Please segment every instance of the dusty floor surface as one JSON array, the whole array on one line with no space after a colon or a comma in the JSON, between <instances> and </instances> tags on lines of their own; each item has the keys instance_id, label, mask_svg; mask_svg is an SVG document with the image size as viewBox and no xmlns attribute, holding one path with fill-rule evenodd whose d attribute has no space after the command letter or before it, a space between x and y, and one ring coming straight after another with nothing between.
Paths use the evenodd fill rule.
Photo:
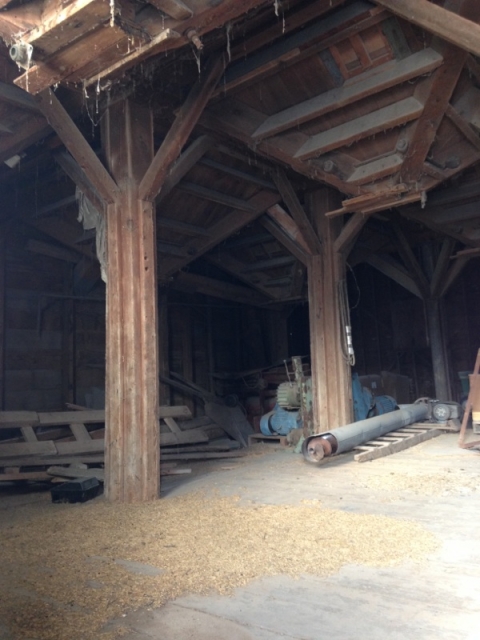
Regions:
<instances>
[{"instance_id":1,"label":"dusty floor surface","mask_svg":"<svg viewBox=\"0 0 480 640\"><path fill-rule=\"evenodd\" d=\"M242 549L244 557L257 556L259 572L251 572L246 562L247 580L238 580L238 558L232 549L232 580L235 587L230 595L188 589L159 608L142 600L132 588L132 602L144 603L136 612L107 599L105 612L112 618L95 636L72 629L64 635L35 635L35 623L50 609L62 612L67 606L80 608L82 603L66 601L52 590L50 597L42 579L42 589L15 583L15 592L10 594L18 619L31 619L31 630L11 623L11 617L0 618L0 640L108 637L121 631L126 640L216 640L294 638L299 640L350 639L480 640L480 454L457 449L455 435L446 435L432 440L407 451L369 463L357 464L350 455L330 459L319 468L306 465L299 455L259 446L264 455L253 455L238 462L202 464L191 477L166 478L163 483L164 504L185 504L191 512L194 501L210 496L227 513L232 506L232 497L240 497L232 517L243 507L245 518L254 515L257 529L270 508L279 507L291 518L304 519L306 538L311 535L310 511L339 523L352 522L343 562L334 563L335 548L325 536L330 520L319 520L319 538L305 550L304 540L273 523L266 541L256 540L255 549ZM61 518L59 507L48 503L48 495L40 493L19 494L5 488L0 491L0 544L5 552L9 544L18 552L21 534L13 545L8 534L29 523ZM116 559L114 569L137 579L142 589L146 579L162 581L161 572L155 562L134 562L138 555L132 552ZM0 572L0 588L10 572L10 580L17 580L16 571L35 561L33 556L28 560L8 556ZM268 572L272 549L282 548L291 562L281 565L287 570ZM360 522L367 516L378 516L382 531L373 538ZM88 587L101 601L105 586L92 569ZM184 552L196 566L201 564L193 536ZM108 548L89 561L103 563L109 556ZM228 546L222 545L222 572L228 564ZM62 507L66 516L84 507ZM55 532L61 547L62 529ZM63 537L68 540L68 517ZM98 502L97 513L106 506ZM223 526L219 512L218 530ZM330 569L322 570L325 559ZM41 536L32 536L42 545ZM289 564L296 568L290 576Z\"/></svg>"}]
</instances>

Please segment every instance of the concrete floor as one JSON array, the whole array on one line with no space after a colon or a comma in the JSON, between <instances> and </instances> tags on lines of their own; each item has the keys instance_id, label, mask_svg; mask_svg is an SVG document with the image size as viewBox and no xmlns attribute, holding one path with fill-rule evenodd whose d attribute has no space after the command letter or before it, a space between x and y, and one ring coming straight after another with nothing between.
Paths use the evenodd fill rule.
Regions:
<instances>
[{"instance_id":1,"label":"concrete floor","mask_svg":"<svg viewBox=\"0 0 480 640\"><path fill-rule=\"evenodd\" d=\"M227 495L240 494L244 500L269 504L297 503L305 499L320 499L325 506L360 513L374 513L415 520L434 533L443 542L440 551L419 567L407 564L394 568L375 569L370 567L346 566L336 575L326 578L307 576L294 580L283 576L258 580L236 591L233 597L183 597L157 610L143 610L127 616L120 622L131 630L123 640L228 640L272 640L279 638L302 640L405 640L480 640L480 454L459 450L456 445L456 435L448 434L391 457L361 464L354 462L351 454L329 461L320 468L309 466L291 452L279 451L241 461L234 470L204 473L182 481L169 479L162 484L166 496L200 489L215 490ZM398 480L400 489L392 488Z\"/></svg>"},{"instance_id":2,"label":"concrete floor","mask_svg":"<svg viewBox=\"0 0 480 640\"><path fill-rule=\"evenodd\" d=\"M419 565L407 563L397 567L379 568L346 565L336 574L327 578L305 575L296 580L282 576L259 579L236 591L232 597L186 595L157 610L141 610L111 622L106 629L119 625L129 629L123 640L272 640L278 638L301 640L411 640L480 640L480 454L457 449L455 434L447 434L390 457L364 464L354 463L352 454L326 460L321 467L310 466L289 450L272 450L269 445L259 445L262 455L251 455L236 462L229 460L197 465L192 475L163 478L162 486L164 498L199 490L212 491L225 495L240 495L242 500L263 504L296 504L306 499L320 499L324 506L359 513L372 513L414 520L435 534L442 543L439 551ZM0 512L36 499L34 494L14 494L3 490L0 494ZM0 640L11 636L3 634L0 622Z\"/></svg>"}]
</instances>

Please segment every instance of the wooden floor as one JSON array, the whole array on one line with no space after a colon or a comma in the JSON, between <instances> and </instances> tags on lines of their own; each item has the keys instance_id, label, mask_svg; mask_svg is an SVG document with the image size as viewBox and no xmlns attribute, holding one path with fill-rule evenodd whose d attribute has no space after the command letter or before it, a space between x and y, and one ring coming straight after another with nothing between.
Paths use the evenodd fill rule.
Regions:
<instances>
[{"instance_id":1,"label":"wooden floor","mask_svg":"<svg viewBox=\"0 0 480 640\"><path fill-rule=\"evenodd\" d=\"M441 551L418 566L407 564L397 567L374 568L362 566L344 566L337 575L326 578L304 576L297 580L282 576L260 579L236 591L234 597L209 596L186 596L156 611L142 611L123 620L131 629L125 640L184 640L188 638L232 640L272 640L279 638L302 640L412 640L480 640L480 634L480 455L457 449L455 434L447 434L395 455L361 465L353 461L353 454L331 459L319 468L306 465L298 455L281 451L242 461L240 467L223 474L203 474L187 485L176 479L168 479L163 485L166 494L172 495L202 488L210 488L226 494L241 495L242 499L267 504L297 503L304 499L321 499L325 506L358 513L375 513L416 520L442 540Z\"/></svg>"}]
</instances>

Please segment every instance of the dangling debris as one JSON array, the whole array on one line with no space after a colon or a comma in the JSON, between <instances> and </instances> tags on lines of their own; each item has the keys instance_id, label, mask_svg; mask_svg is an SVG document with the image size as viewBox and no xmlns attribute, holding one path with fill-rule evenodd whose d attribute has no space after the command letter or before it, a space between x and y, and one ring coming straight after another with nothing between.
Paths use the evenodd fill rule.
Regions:
<instances>
[{"instance_id":1,"label":"dangling debris","mask_svg":"<svg viewBox=\"0 0 480 640\"><path fill-rule=\"evenodd\" d=\"M107 263L106 232L106 222L105 218L84 194L77 186L75 195L79 206L78 221L82 223L85 230L96 229L96 249L97 257L100 263L101 269L101 276L103 281L107 283L107 273L106 269Z\"/></svg>"}]
</instances>

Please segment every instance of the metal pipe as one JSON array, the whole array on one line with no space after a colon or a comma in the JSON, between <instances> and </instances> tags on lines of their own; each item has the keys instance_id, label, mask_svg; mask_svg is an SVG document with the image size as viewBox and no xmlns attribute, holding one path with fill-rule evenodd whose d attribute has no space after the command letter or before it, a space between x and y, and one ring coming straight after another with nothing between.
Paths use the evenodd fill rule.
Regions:
<instances>
[{"instance_id":1,"label":"metal pipe","mask_svg":"<svg viewBox=\"0 0 480 640\"><path fill-rule=\"evenodd\" d=\"M418 421L424 420L428 417L429 409L428 404L424 403L401 405L399 409L392 412L353 423L320 434L316 434L306 438L302 446L302 453L308 462L317 463L326 456L334 455L348 451L361 444Z\"/></svg>"}]
</instances>

